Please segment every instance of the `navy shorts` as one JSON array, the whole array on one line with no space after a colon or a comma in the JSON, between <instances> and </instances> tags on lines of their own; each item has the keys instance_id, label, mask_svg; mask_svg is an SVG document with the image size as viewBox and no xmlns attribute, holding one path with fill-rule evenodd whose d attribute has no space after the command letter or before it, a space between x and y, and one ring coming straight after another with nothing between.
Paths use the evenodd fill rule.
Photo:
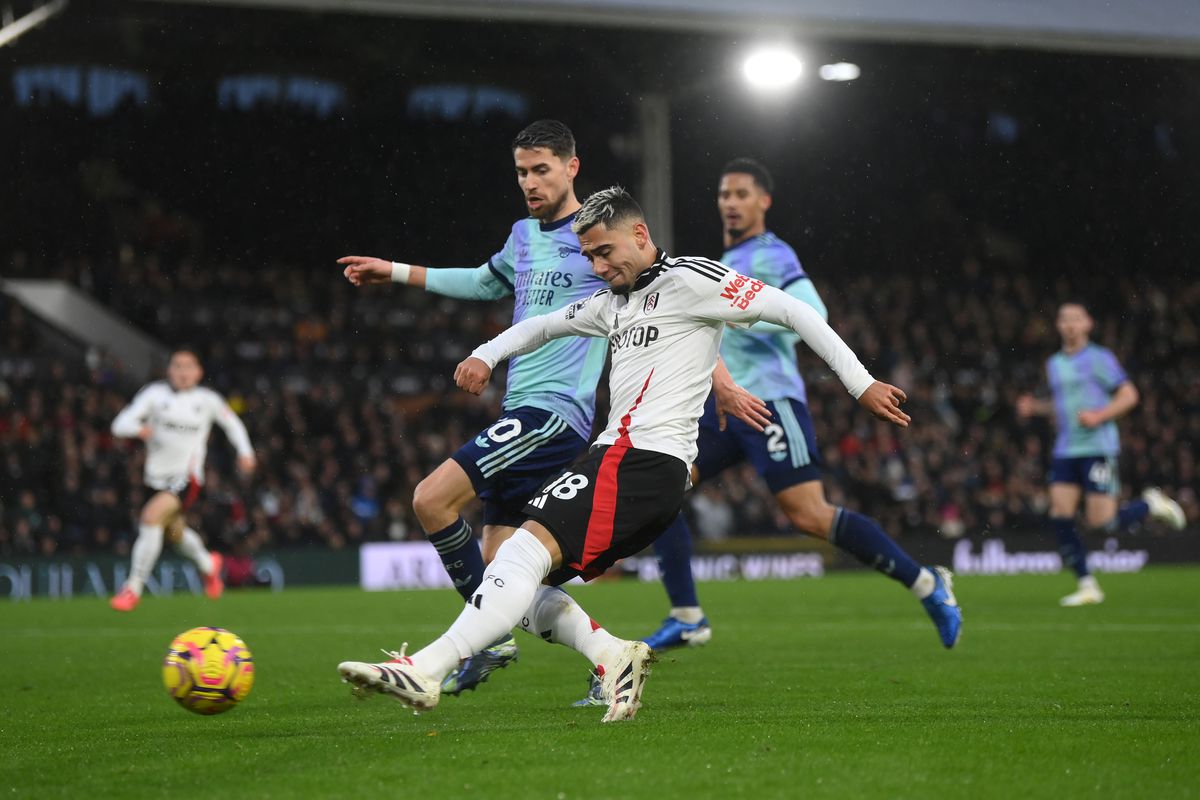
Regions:
<instances>
[{"instance_id":1,"label":"navy shorts","mask_svg":"<svg viewBox=\"0 0 1200 800\"><path fill-rule=\"evenodd\" d=\"M1118 496L1120 490L1117 458L1113 456L1087 456L1068 458L1053 458L1050 471L1050 482L1080 485L1085 493Z\"/></svg>"},{"instance_id":2,"label":"navy shorts","mask_svg":"<svg viewBox=\"0 0 1200 800\"><path fill-rule=\"evenodd\" d=\"M505 412L497 421L461 447L452 457L469 476L476 494L484 503L483 521L485 525L519 526L526 518L521 509L548 479L561 473L585 448L587 442L560 417L552 412L530 407L521 407Z\"/></svg>"},{"instance_id":3,"label":"navy shorts","mask_svg":"<svg viewBox=\"0 0 1200 800\"><path fill-rule=\"evenodd\" d=\"M715 401L710 394L699 424L698 455L695 465L701 482L713 478L725 469L748 460L763 477L773 494L799 484L820 479L821 459L810 414L805 404L795 399L767 401L773 418L764 432L759 432L735 417L727 415L727 427L723 432L718 429Z\"/></svg>"}]
</instances>

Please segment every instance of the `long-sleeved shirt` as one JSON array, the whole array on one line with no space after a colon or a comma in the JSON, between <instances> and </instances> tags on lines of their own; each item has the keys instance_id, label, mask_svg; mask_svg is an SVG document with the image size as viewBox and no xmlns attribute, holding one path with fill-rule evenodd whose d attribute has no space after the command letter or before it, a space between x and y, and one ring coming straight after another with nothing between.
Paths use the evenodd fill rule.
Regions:
<instances>
[{"instance_id":1,"label":"long-sleeved shirt","mask_svg":"<svg viewBox=\"0 0 1200 800\"><path fill-rule=\"evenodd\" d=\"M574 221L574 214L546 225L530 217L515 223L503 248L478 268L436 268L426 272L426 289L431 292L470 300L493 300L509 295L514 296L513 324L535 316L555 313L588 296L604 285L581 254L578 238L569 225ZM507 411L525 405L556 413L584 439L590 435L595 412L595 391L604 363L604 346L585 338L561 340L534 353L511 360L503 406Z\"/></svg>"},{"instance_id":2,"label":"long-sleeved shirt","mask_svg":"<svg viewBox=\"0 0 1200 800\"><path fill-rule=\"evenodd\" d=\"M737 327L726 330L721 347L721 354L735 382L751 393L765 400L790 398L806 403L806 388L796 360L795 348L798 338L792 330L761 322L748 329ZM720 261L740 273L780 289L812 306L822 317L827 319L826 308L792 248L768 230L762 234L745 240L726 250Z\"/></svg>"},{"instance_id":3,"label":"long-sleeved shirt","mask_svg":"<svg viewBox=\"0 0 1200 800\"><path fill-rule=\"evenodd\" d=\"M136 438L143 426L149 426L153 433L148 441L144 480L151 488L176 490L190 479L202 484L209 435L214 421L220 426L240 456L253 456L254 452L245 426L219 393L199 386L177 392L165 380L146 385L112 422L111 431L117 437Z\"/></svg>"},{"instance_id":4,"label":"long-sleeved shirt","mask_svg":"<svg viewBox=\"0 0 1200 800\"><path fill-rule=\"evenodd\" d=\"M611 357L610 376L611 411L607 429L597 437L596 444L620 444L672 455L690 464L697 456L697 424L710 388L723 331L727 323L746 326L763 320L791 329L829 364L851 394L857 398L875 381L854 354L811 306L765 283L733 271L718 262L697 258L670 258L661 252L652 266L640 274L627 294L604 289L558 313L527 319L476 349L473 355L491 367L510 355L531 352L552 339L572 335L608 338Z\"/></svg>"}]
</instances>

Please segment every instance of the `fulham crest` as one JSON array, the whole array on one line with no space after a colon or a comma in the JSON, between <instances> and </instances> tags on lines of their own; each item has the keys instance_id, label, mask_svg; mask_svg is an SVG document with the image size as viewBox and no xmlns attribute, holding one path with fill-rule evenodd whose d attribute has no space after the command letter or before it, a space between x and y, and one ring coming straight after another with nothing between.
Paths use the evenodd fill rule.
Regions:
<instances>
[{"instance_id":1,"label":"fulham crest","mask_svg":"<svg viewBox=\"0 0 1200 800\"><path fill-rule=\"evenodd\" d=\"M644 302L643 309L643 314L649 314L656 308L659 297L659 292L654 292L647 297Z\"/></svg>"}]
</instances>

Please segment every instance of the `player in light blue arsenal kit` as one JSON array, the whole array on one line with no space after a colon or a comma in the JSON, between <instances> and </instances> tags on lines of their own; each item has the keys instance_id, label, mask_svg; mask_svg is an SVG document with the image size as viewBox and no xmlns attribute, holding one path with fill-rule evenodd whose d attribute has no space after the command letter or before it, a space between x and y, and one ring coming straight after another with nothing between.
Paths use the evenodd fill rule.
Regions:
<instances>
[{"instance_id":1,"label":"player in light blue arsenal kit","mask_svg":"<svg viewBox=\"0 0 1200 800\"><path fill-rule=\"evenodd\" d=\"M605 360L604 341L572 336L510 361L502 415L496 422L470 440L416 487L412 506L428 538L436 548L459 594L468 601L478 588L486 565L501 540L523 521L522 507L547 478L558 473L584 449L594 419L595 391ZM517 178L529 216L515 223L504 246L483 264L473 268L431 268L354 255L338 259L348 280L357 285L397 282L455 298L486 301L514 296L513 323L566 307L605 286L581 255L578 238L570 227L580 206L573 187L580 165L572 132L561 122L541 119L521 131L511 144ZM507 635L448 676L445 692L455 694L484 680L490 672L515 660L518 647ZM483 502L483 553L460 510L476 496Z\"/></svg>"},{"instance_id":2,"label":"player in light blue arsenal kit","mask_svg":"<svg viewBox=\"0 0 1200 800\"><path fill-rule=\"evenodd\" d=\"M711 402L700 422L699 451L692 474L697 483L713 478L729 467L748 460L763 477L785 514L797 529L828 541L911 590L933 621L945 648L955 646L963 619L950 590L950 574L942 567L923 567L910 557L873 519L827 502L822 485L820 453L808 408L804 382L797 365L795 348L799 338L793 331L762 321L746 329L729 328L722 339L721 354L736 383L769 403L773 421L762 433L732 419L725 430L719 430ZM777 288L809 305L825 319L828 311L791 247L766 228L766 214L772 203L773 182L767 169L751 159L736 159L724 167L719 184L718 205L724 229L725 251L720 261L740 273ZM656 650L706 643L712 634L699 603L691 570L691 535L682 517L654 544L672 608L659 630L644 640Z\"/></svg>"},{"instance_id":3,"label":"player in light blue arsenal kit","mask_svg":"<svg viewBox=\"0 0 1200 800\"><path fill-rule=\"evenodd\" d=\"M464 445L415 488L413 506L422 528L437 550L459 594L467 601L474 595L497 548L525 518L521 509L547 478L558 474L582 452L593 425L596 386L605 361L606 341L594 338L565 336L533 352L510 359L502 417ZM515 223L505 245L485 263L475 268L431 268L358 255L340 258L346 278L356 285L402 283L456 298L485 301L514 296L513 324L561 310L605 287L580 252L579 238L570 227L580 206L573 187L580 165L572 132L561 122L541 119L520 132L511 145L516 175L530 216ZM517 659L517 643L508 635L469 659L447 677L442 691L452 695L479 685L489 673ZM475 497L483 501L483 553L460 510ZM724 368L718 368L713 391L731 390L729 410L736 415L752 398L732 385Z\"/></svg>"},{"instance_id":4,"label":"player in light blue arsenal kit","mask_svg":"<svg viewBox=\"0 0 1200 800\"><path fill-rule=\"evenodd\" d=\"M1077 530L1075 520L1082 499L1087 528L1099 531L1115 531L1131 527L1150 516L1180 530L1187 521L1180 506L1157 489L1147 489L1139 499L1118 508L1119 482L1117 459L1120 448L1116 421L1139 403L1139 393L1111 351L1088 340L1094 323L1083 304L1066 302L1058 310L1056 325L1062 340L1062 349L1047 361L1046 372L1053 400L1045 401L1026 394L1017 399L1018 416L1053 415L1057 428L1050 475L1050 516L1064 561L1078 576L1077 590L1061 599L1061 605L1070 607L1101 603L1105 597L1087 564L1087 550Z\"/></svg>"}]
</instances>

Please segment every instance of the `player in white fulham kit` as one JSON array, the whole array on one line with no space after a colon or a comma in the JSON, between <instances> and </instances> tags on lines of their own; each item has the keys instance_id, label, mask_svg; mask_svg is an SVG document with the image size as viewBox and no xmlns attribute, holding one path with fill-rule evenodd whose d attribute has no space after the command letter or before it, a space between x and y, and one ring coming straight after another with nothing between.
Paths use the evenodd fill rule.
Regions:
<instances>
[{"instance_id":1,"label":"player in white fulham kit","mask_svg":"<svg viewBox=\"0 0 1200 800\"><path fill-rule=\"evenodd\" d=\"M499 547L479 589L446 633L410 657L403 648L386 663L342 662L338 672L360 692L384 692L419 711L437 706L442 678L460 662L514 626L581 652L597 668L607 709L603 722L634 718L653 653L644 642L620 640L595 624L573 599L555 587L577 575L589 579L652 542L678 514L688 482L688 469L697 454L697 424L708 395L724 325L768 321L793 329L831 366L851 394L874 415L904 427L910 420L898 407L906 396L897 388L874 380L842 340L809 305L706 258L670 258L654 246L640 208L624 190L614 186L590 196L578 213L574 224L583 254L609 286L561 311L526 319L475 350L455 371L457 385L474 394L482 393L497 362L568 335L603 337L609 340L611 412L607 429L598 436L589 454L551 481L524 507L528 520Z\"/></svg>"},{"instance_id":2,"label":"player in white fulham kit","mask_svg":"<svg viewBox=\"0 0 1200 800\"><path fill-rule=\"evenodd\" d=\"M198 533L186 525L183 514L197 499L203 484L207 442L213 422L219 424L238 454L238 468L249 475L255 468L256 460L246 428L219 393L198 385L204 374L197 355L189 349L173 350L167 369L167 380L147 384L113 421L111 428L115 437L143 439L147 447L143 482L154 493L141 512L138 536L132 548L130 574L121 591L109 602L114 611L132 611L138 604L146 582L161 552L165 535L204 577L206 595L215 600L223 591L221 555L208 551Z\"/></svg>"}]
</instances>

